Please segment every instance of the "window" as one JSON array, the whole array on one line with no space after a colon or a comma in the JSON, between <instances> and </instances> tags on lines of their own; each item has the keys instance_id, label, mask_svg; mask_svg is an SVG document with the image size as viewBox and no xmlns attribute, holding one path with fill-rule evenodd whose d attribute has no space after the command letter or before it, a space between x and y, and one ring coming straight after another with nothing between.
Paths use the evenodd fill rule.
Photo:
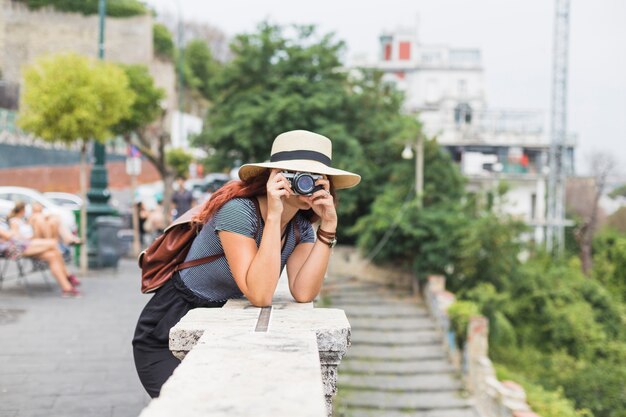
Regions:
<instances>
[{"instance_id":1,"label":"window","mask_svg":"<svg viewBox=\"0 0 626 417\"><path fill-rule=\"evenodd\" d=\"M407 41L402 41L404 42L399 42L399 59L402 60L410 60L411 44L411 43Z\"/></svg>"},{"instance_id":2,"label":"window","mask_svg":"<svg viewBox=\"0 0 626 417\"><path fill-rule=\"evenodd\" d=\"M535 219L536 217L536 210L537 196L534 192L532 195L531 193L531 204L530 217L531 219Z\"/></svg>"},{"instance_id":3,"label":"window","mask_svg":"<svg viewBox=\"0 0 626 417\"><path fill-rule=\"evenodd\" d=\"M457 125L467 124L471 124L472 118L472 110L468 103L459 103L456 107L454 111L454 120Z\"/></svg>"},{"instance_id":4,"label":"window","mask_svg":"<svg viewBox=\"0 0 626 417\"><path fill-rule=\"evenodd\" d=\"M384 45L384 60L388 61L391 60L392 52L392 47L391 43L388 43Z\"/></svg>"}]
</instances>

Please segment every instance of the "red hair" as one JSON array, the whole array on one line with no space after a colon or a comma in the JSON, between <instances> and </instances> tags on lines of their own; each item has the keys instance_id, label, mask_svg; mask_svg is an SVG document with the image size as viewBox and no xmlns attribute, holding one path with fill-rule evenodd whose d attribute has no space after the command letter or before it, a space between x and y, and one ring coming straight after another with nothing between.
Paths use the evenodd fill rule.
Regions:
<instances>
[{"instance_id":1,"label":"red hair","mask_svg":"<svg viewBox=\"0 0 626 417\"><path fill-rule=\"evenodd\" d=\"M266 185L271 171L268 169L255 176L244 181L240 180L235 180L231 181L213 193L193 220L193 221L205 224L222 206L232 199L237 198L249 198L267 194ZM305 216L313 223L320 219L311 209L304 211ZM330 182L330 192L333 197L335 202L335 207L337 204L337 197L331 180Z\"/></svg>"}]
</instances>

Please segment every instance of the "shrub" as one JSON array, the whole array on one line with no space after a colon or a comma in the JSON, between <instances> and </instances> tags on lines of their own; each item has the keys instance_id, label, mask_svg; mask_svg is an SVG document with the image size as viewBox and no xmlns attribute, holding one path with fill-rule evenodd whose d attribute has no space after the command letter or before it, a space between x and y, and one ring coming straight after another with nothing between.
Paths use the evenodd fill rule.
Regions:
<instances>
[{"instance_id":1,"label":"shrub","mask_svg":"<svg viewBox=\"0 0 626 417\"><path fill-rule=\"evenodd\" d=\"M159 57L168 59L171 61L174 57L174 43L171 34L167 28L162 24L157 23L153 25L153 42L154 54Z\"/></svg>"},{"instance_id":2,"label":"shrub","mask_svg":"<svg viewBox=\"0 0 626 417\"><path fill-rule=\"evenodd\" d=\"M496 366L498 380L512 380L520 384L526 392L528 402L534 412L543 417L593 417L593 414L587 410L576 410L571 400L565 397L562 389L548 390L538 384L530 382L528 379L519 374L513 372L503 366Z\"/></svg>"},{"instance_id":3,"label":"shrub","mask_svg":"<svg viewBox=\"0 0 626 417\"><path fill-rule=\"evenodd\" d=\"M449 307L448 314L451 323L451 327L455 334L457 343L460 349L462 349L467 338L468 325L471 317L480 315L480 311L478 307L475 303L468 301L457 301Z\"/></svg>"},{"instance_id":4,"label":"shrub","mask_svg":"<svg viewBox=\"0 0 626 417\"><path fill-rule=\"evenodd\" d=\"M35 9L51 6L60 11L67 12L75 12L87 15L98 14L98 0L17 0L27 4L28 8ZM128 17L146 14L148 10L144 4L137 0L108 0L106 11L108 16L115 17Z\"/></svg>"}]
</instances>

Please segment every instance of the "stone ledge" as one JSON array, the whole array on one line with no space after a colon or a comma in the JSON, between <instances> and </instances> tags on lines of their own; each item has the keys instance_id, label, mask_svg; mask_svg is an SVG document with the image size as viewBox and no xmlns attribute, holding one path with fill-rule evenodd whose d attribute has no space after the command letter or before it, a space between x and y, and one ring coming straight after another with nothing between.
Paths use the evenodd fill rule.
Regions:
<instances>
[{"instance_id":1,"label":"stone ledge","mask_svg":"<svg viewBox=\"0 0 626 417\"><path fill-rule=\"evenodd\" d=\"M160 397L152 401L140 417L160 417L183 416L189 417L224 416L234 417L265 416L269 417L284 416L320 417L326 415L323 387L315 338L311 332L274 333L246 332L241 333L227 331L204 334L163 387Z\"/></svg>"},{"instance_id":2,"label":"stone ledge","mask_svg":"<svg viewBox=\"0 0 626 417\"><path fill-rule=\"evenodd\" d=\"M351 328L343 309L315 309L312 303L295 303L288 291L286 279L282 279L274 297L267 332L256 332L255 328L262 309L253 306L245 299L231 300L222 308L202 308L191 310L170 331L170 350L183 361L163 387L160 397L152 401L140 417L183 416L314 416L332 416L332 399L336 391L337 366L350 345Z\"/></svg>"}]
</instances>

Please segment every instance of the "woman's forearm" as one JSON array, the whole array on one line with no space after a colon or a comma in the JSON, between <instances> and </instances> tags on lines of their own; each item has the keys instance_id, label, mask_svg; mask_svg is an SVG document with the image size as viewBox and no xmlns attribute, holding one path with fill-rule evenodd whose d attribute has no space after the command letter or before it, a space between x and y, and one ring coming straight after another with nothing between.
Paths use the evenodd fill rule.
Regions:
<instances>
[{"instance_id":1,"label":"woman's forearm","mask_svg":"<svg viewBox=\"0 0 626 417\"><path fill-rule=\"evenodd\" d=\"M326 273L329 260L331 254L331 250L328 245L318 240L314 245L309 255L296 276L292 284L291 292L295 300L299 302L311 302L319 293Z\"/></svg>"},{"instance_id":2,"label":"woman's forearm","mask_svg":"<svg viewBox=\"0 0 626 417\"><path fill-rule=\"evenodd\" d=\"M269 218L266 220L260 245L258 250L246 274L246 285L248 289L247 297L251 303L257 306L266 306L271 304L272 298L278 282L280 274L281 260L281 249L280 218L276 219Z\"/></svg>"}]
</instances>

